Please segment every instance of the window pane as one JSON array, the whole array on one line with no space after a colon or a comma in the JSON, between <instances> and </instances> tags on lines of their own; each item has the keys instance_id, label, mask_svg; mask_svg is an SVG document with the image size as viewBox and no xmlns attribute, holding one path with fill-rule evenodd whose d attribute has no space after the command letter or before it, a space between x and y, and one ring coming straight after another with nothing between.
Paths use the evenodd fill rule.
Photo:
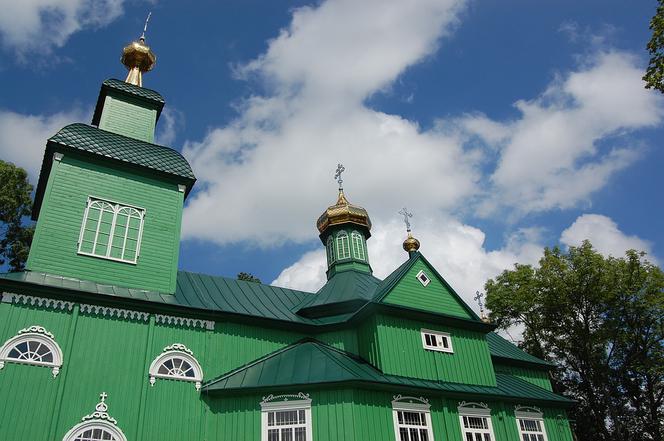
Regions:
<instances>
[{"instance_id":1,"label":"window pane","mask_svg":"<svg viewBox=\"0 0 664 441\"><path fill-rule=\"evenodd\" d=\"M281 429L281 441L293 441L293 429L288 428L285 428Z\"/></svg>"},{"instance_id":2,"label":"window pane","mask_svg":"<svg viewBox=\"0 0 664 441\"><path fill-rule=\"evenodd\" d=\"M428 431L425 429L420 429L420 437L421 441L428 441Z\"/></svg>"},{"instance_id":3,"label":"window pane","mask_svg":"<svg viewBox=\"0 0 664 441\"><path fill-rule=\"evenodd\" d=\"M279 441L279 430L277 429L272 429L268 430L268 441Z\"/></svg>"},{"instance_id":4,"label":"window pane","mask_svg":"<svg viewBox=\"0 0 664 441\"><path fill-rule=\"evenodd\" d=\"M302 427L299 427L295 428L295 441L306 441L306 428Z\"/></svg>"}]
</instances>

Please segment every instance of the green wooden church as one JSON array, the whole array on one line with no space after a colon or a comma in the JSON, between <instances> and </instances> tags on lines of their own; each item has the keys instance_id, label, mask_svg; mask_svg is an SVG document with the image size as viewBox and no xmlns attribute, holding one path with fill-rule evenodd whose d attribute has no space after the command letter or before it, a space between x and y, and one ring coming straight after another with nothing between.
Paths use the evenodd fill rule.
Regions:
<instances>
[{"instance_id":1,"label":"green wooden church","mask_svg":"<svg viewBox=\"0 0 664 441\"><path fill-rule=\"evenodd\" d=\"M573 402L552 392L549 376L551 365L524 352L494 333L495 326L475 314L419 251L419 242L409 234L404 244L404 262L382 281L372 275L367 249L372 224L365 209L349 203L341 188L336 203L325 210L316 223L327 254L327 283L315 293L177 270L183 205L196 180L187 160L173 149L154 144L154 131L165 101L158 92L142 87L142 74L153 68L156 58L142 37L124 48L122 60L129 71L126 81L103 81L91 125L77 123L66 126L47 140L32 213L37 226L25 272L0 274L0 441L149 441L572 441L566 410Z\"/></svg>"}]
</instances>

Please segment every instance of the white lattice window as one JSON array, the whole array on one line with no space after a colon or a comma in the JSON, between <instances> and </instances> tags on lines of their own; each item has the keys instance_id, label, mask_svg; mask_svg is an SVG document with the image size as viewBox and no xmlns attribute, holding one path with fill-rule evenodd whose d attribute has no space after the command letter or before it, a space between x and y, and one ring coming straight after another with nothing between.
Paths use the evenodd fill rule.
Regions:
<instances>
[{"instance_id":1,"label":"white lattice window","mask_svg":"<svg viewBox=\"0 0 664 441\"><path fill-rule=\"evenodd\" d=\"M17 363L48 367L52 369L54 379L58 374L62 365L63 356L62 352L53 335L40 326L30 326L30 327L20 330L17 335L9 339L5 343L0 349L0 370L4 367L5 363Z\"/></svg>"},{"instance_id":2,"label":"white lattice window","mask_svg":"<svg viewBox=\"0 0 664 441\"><path fill-rule=\"evenodd\" d=\"M422 397L417 398L413 397L404 397L397 394L392 402L395 437L397 441L434 441L431 421L430 410L430 406L427 400Z\"/></svg>"},{"instance_id":3,"label":"white lattice window","mask_svg":"<svg viewBox=\"0 0 664 441\"><path fill-rule=\"evenodd\" d=\"M122 431L117 425L117 421L107 414L108 407L104 400L108 397L105 392L100 395L101 400L95 408L95 412L82 418L81 422L68 431L62 441L128 441Z\"/></svg>"},{"instance_id":4,"label":"white lattice window","mask_svg":"<svg viewBox=\"0 0 664 441\"><path fill-rule=\"evenodd\" d=\"M342 231L337 234L336 238L337 258L339 260L349 258L351 257L351 254L348 234L344 231Z\"/></svg>"},{"instance_id":5,"label":"white lattice window","mask_svg":"<svg viewBox=\"0 0 664 441\"><path fill-rule=\"evenodd\" d=\"M334 240L332 236L329 236L327 240L326 247L328 263L328 265L330 265L335 262L334 244Z\"/></svg>"},{"instance_id":6,"label":"white lattice window","mask_svg":"<svg viewBox=\"0 0 664 441\"><path fill-rule=\"evenodd\" d=\"M544 424L543 415L537 408L529 407L517 406L515 412L516 420L520 436L522 441L547 441L547 438Z\"/></svg>"},{"instance_id":7,"label":"white lattice window","mask_svg":"<svg viewBox=\"0 0 664 441\"><path fill-rule=\"evenodd\" d=\"M197 390L200 390L203 375L202 368L194 356L192 351L182 344L177 343L164 348L163 353L156 357L149 368L150 385L154 386L157 378L194 382Z\"/></svg>"},{"instance_id":8,"label":"white lattice window","mask_svg":"<svg viewBox=\"0 0 664 441\"><path fill-rule=\"evenodd\" d=\"M363 237L359 232L353 231L351 234L351 240L353 257L363 261L366 260L366 256Z\"/></svg>"},{"instance_id":9,"label":"white lattice window","mask_svg":"<svg viewBox=\"0 0 664 441\"><path fill-rule=\"evenodd\" d=\"M145 213L143 209L89 197L79 237L79 246L78 253L129 263L136 263L139 255Z\"/></svg>"},{"instance_id":10,"label":"white lattice window","mask_svg":"<svg viewBox=\"0 0 664 441\"><path fill-rule=\"evenodd\" d=\"M494 439L490 410L484 403L468 403L462 402L458 409L463 441L493 441Z\"/></svg>"},{"instance_id":11,"label":"white lattice window","mask_svg":"<svg viewBox=\"0 0 664 441\"><path fill-rule=\"evenodd\" d=\"M267 396L261 403L261 419L262 423L261 436L262 441L312 441L311 416L311 401L308 395L300 393L296 395Z\"/></svg>"},{"instance_id":12,"label":"white lattice window","mask_svg":"<svg viewBox=\"0 0 664 441\"><path fill-rule=\"evenodd\" d=\"M430 350L442 352L453 353L452 341L451 336L449 333L424 329L422 329L421 332L422 343L424 348Z\"/></svg>"}]
</instances>

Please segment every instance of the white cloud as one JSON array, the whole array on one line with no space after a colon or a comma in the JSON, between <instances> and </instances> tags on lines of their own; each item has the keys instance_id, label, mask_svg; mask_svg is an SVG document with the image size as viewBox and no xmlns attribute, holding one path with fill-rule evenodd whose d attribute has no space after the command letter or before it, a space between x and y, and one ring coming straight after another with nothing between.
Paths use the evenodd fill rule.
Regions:
<instances>
[{"instance_id":1,"label":"white cloud","mask_svg":"<svg viewBox=\"0 0 664 441\"><path fill-rule=\"evenodd\" d=\"M0 158L24 168L28 171L30 182L36 184L47 140L63 127L73 122L85 120L86 113L78 109L47 115L26 115L0 109Z\"/></svg>"},{"instance_id":2,"label":"white cloud","mask_svg":"<svg viewBox=\"0 0 664 441\"><path fill-rule=\"evenodd\" d=\"M107 25L122 14L123 0L0 0L0 7L0 40L5 47L13 49L22 56L27 55L28 51L48 52L54 47L62 47L71 35L83 29L101 27Z\"/></svg>"},{"instance_id":3,"label":"white cloud","mask_svg":"<svg viewBox=\"0 0 664 441\"><path fill-rule=\"evenodd\" d=\"M572 225L563 231L560 238L560 242L568 246L578 246L586 239L590 241L594 247L601 253L608 256L620 257L624 256L625 251L632 249L639 251L644 251L649 254L649 260L656 263L656 258L651 253L651 243L636 236L623 233L612 219L606 216L595 214L585 214L578 217Z\"/></svg>"},{"instance_id":4,"label":"white cloud","mask_svg":"<svg viewBox=\"0 0 664 441\"><path fill-rule=\"evenodd\" d=\"M495 276L505 269L511 268L515 262L535 264L541 256L543 247L540 243L538 231L533 229L524 229L507 238L506 244L502 249L489 251L485 246L485 234L479 229L450 218L419 220L415 234L422 244L420 250L432 264L468 304L477 309L473 296L477 290L483 290L485 281ZM403 251L401 244L405 237L403 225L396 221L386 224L380 224L376 226L368 243L370 262L376 276L382 279L394 270L407 259L407 253ZM300 260L284 270L272 283L277 285L310 291L315 291L325 283L326 264L324 251L321 244L320 249L304 254Z\"/></svg>"},{"instance_id":5,"label":"white cloud","mask_svg":"<svg viewBox=\"0 0 664 441\"><path fill-rule=\"evenodd\" d=\"M184 114L172 106L164 108L160 116L160 120L156 128L155 139L155 143L166 146L171 146L175 141L177 136L177 132L182 129L184 122Z\"/></svg>"}]
</instances>

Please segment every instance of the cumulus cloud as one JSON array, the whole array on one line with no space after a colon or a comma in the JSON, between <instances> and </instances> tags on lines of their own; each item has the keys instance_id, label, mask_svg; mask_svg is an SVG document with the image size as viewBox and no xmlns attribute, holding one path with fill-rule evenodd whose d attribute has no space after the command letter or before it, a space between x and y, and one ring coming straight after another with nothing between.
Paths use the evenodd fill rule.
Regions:
<instances>
[{"instance_id":1,"label":"cumulus cloud","mask_svg":"<svg viewBox=\"0 0 664 441\"><path fill-rule=\"evenodd\" d=\"M36 184L46 144L46 140L52 136L64 126L73 122L87 119L87 113L78 109L46 115L26 115L0 109L0 158L24 168L28 171L30 182Z\"/></svg>"},{"instance_id":2,"label":"cumulus cloud","mask_svg":"<svg viewBox=\"0 0 664 441\"><path fill-rule=\"evenodd\" d=\"M632 249L645 252L651 254L651 243L633 235L627 235L621 231L615 221L606 216L595 214L583 214L577 218L573 224L562 232L560 242L568 246L578 246L585 240L589 240L595 248L601 253L608 256L622 257L626 251ZM650 255L649 259L656 263L656 258Z\"/></svg>"},{"instance_id":3,"label":"cumulus cloud","mask_svg":"<svg viewBox=\"0 0 664 441\"><path fill-rule=\"evenodd\" d=\"M104 26L110 23L122 14L124 0L31 0L27 1L0 1L1 12L0 17L0 40L5 48L13 49L21 56L32 50L43 52L48 52L54 47L60 47L64 45L70 36L76 32L86 28L95 28Z\"/></svg>"}]
</instances>

